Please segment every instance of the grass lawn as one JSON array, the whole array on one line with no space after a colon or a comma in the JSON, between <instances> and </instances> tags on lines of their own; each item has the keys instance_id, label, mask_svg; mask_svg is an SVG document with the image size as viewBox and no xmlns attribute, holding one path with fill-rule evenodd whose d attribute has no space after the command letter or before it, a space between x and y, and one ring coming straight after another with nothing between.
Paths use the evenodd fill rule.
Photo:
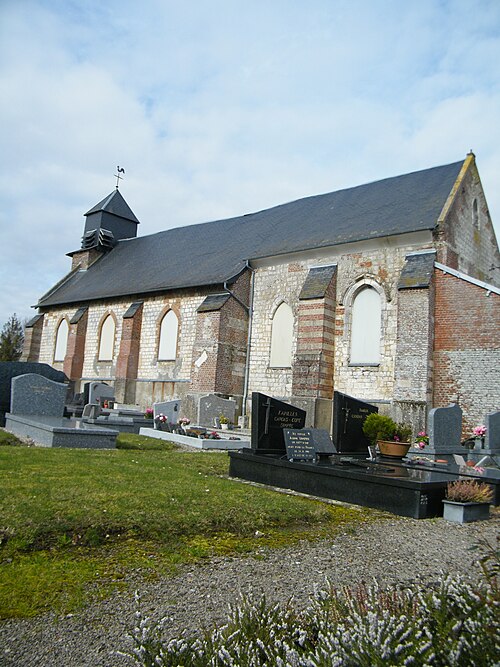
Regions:
<instances>
[{"instance_id":1,"label":"grass lawn","mask_svg":"<svg viewBox=\"0 0 500 667\"><path fill-rule=\"evenodd\" d=\"M255 551L262 546L283 546L297 540L323 537L346 525L370 520L376 513L365 508L358 510L275 492L227 479L229 459L225 453L178 452L173 444L139 436L121 434L117 450L57 449L18 446L10 435L0 431L0 536L0 618L33 616L49 609L65 614L96 596L107 595L112 588L122 585L127 572L139 569L145 577L174 572L177 565L216 554L230 554ZM263 533L263 537L255 538L255 531Z\"/></svg>"}]
</instances>

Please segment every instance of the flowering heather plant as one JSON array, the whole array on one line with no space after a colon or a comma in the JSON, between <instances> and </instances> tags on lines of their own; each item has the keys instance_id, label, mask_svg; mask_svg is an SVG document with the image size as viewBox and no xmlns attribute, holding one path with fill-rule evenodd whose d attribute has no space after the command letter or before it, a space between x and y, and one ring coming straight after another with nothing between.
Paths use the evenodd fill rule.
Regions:
<instances>
[{"instance_id":1,"label":"flowering heather plant","mask_svg":"<svg viewBox=\"0 0 500 667\"><path fill-rule=\"evenodd\" d=\"M424 429L417 434L417 437L415 443L415 447L424 450L429 443L429 437L426 433Z\"/></svg>"},{"instance_id":2,"label":"flowering heather plant","mask_svg":"<svg viewBox=\"0 0 500 667\"><path fill-rule=\"evenodd\" d=\"M469 479L470 480L458 480L454 482L449 482L447 488L446 499L455 502L491 502L493 496L491 487L486 484L474 481Z\"/></svg>"},{"instance_id":3,"label":"flowering heather plant","mask_svg":"<svg viewBox=\"0 0 500 667\"><path fill-rule=\"evenodd\" d=\"M473 430L473 435L476 437L484 437L487 431L487 427L484 425L477 425Z\"/></svg>"},{"instance_id":4,"label":"flowering heather plant","mask_svg":"<svg viewBox=\"0 0 500 667\"><path fill-rule=\"evenodd\" d=\"M476 585L461 577L443 576L435 587L419 587L416 583L405 589L397 588L382 591L377 586L339 589L328 583L325 590L316 591L307 610L298 613L289 605L268 604L264 597L258 599L242 597L237 605L232 607L225 625L205 630L194 637L184 636L162 642L161 633L168 618L156 625L138 609L134 627L127 636L132 643L132 651L124 654L143 667L359 667L410 665L414 667L443 667L452 665L493 667L498 664L498 650L500 590L495 582L498 569L498 556L493 549L481 560L485 580Z\"/></svg>"}]
</instances>

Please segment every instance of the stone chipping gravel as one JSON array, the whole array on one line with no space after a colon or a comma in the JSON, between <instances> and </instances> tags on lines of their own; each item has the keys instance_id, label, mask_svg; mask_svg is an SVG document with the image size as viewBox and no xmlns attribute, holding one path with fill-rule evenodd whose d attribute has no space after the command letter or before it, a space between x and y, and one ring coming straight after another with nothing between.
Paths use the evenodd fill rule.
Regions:
<instances>
[{"instance_id":1,"label":"stone chipping gravel","mask_svg":"<svg viewBox=\"0 0 500 667\"><path fill-rule=\"evenodd\" d=\"M499 534L500 510L494 509L490 520L461 525L449 523L441 519L416 520L398 517L381 518L372 523L339 533L333 539L312 543L305 542L280 550L261 549L251 557L220 557L194 565L183 566L175 577L146 581L133 574L127 581L128 588L76 613L60 617L50 614L27 620L11 620L0 623L0 666L5 667L33 666L42 667L118 667L135 664L117 653L132 648L125 636L133 623L135 608L134 591L141 593L143 611L154 619L170 618L165 627L165 637L179 636L185 630L191 635L201 627L224 622L230 604L237 602L240 593L258 595L263 592L269 601L287 602L291 597L297 608L304 608L315 587L324 585L326 578L338 586L377 582L382 585L418 582L425 585L440 582L444 572L459 573L471 578L479 577L478 551L470 549L485 537L493 545Z\"/></svg>"}]
</instances>

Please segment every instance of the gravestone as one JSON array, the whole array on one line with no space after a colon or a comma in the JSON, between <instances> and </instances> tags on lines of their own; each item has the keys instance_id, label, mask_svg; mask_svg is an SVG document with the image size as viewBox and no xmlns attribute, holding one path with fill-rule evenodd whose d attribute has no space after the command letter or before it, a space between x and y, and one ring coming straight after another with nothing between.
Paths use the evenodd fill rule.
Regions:
<instances>
[{"instance_id":1,"label":"gravestone","mask_svg":"<svg viewBox=\"0 0 500 667\"><path fill-rule=\"evenodd\" d=\"M102 405L104 401L109 400L114 402L115 399L114 394L114 388L110 386L105 383L97 382L91 382L89 389L89 398L88 403L95 404L100 404Z\"/></svg>"},{"instance_id":2,"label":"gravestone","mask_svg":"<svg viewBox=\"0 0 500 667\"><path fill-rule=\"evenodd\" d=\"M500 411L489 414L486 417L485 425L487 429L485 437L485 450L489 453L500 454Z\"/></svg>"},{"instance_id":3,"label":"gravestone","mask_svg":"<svg viewBox=\"0 0 500 667\"><path fill-rule=\"evenodd\" d=\"M366 418L371 413L378 412L378 408L370 404L337 391L334 391L333 412L333 442L336 448L339 453L352 452L361 452L366 453L370 442L363 433L363 425Z\"/></svg>"},{"instance_id":4,"label":"gravestone","mask_svg":"<svg viewBox=\"0 0 500 667\"><path fill-rule=\"evenodd\" d=\"M313 442L316 452L321 458L330 456L338 452L327 430L325 429L310 428L309 430L311 434Z\"/></svg>"},{"instance_id":5,"label":"gravestone","mask_svg":"<svg viewBox=\"0 0 500 667\"><path fill-rule=\"evenodd\" d=\"M64 407L67 389L67 385L62 383L56 382L40 375L34 374L26 374L12 378L11 400L10 413L16 415L36 415L63 418Z\"/></svg>"},{"instance_id":6,"label":"gravestone","mask_svg":"<svg viewBox=\"0 0 500 667\"><path fill-rule=\"evenodd\" d=\"M53 368L47 364L34 362L21 362L0 362L0 427L5 426L5 413L9 412L11 399L11 383L13 378L22 375L35 373L57 382L62 383L69 381L64 373Z\"/></svg>"},{"instance_id":7,"label":"gravestone","mask_svg":"<svg viewBox=\"0 0 500 667\"><path fill-rule=\"evenodd\" d=\"M214 394L210 394L200 398L198 406L198 424L213 427L216 421L220 416L222 414L228 419L231 424L235 423L236 404L235 400L222 398Z\"/></svg>"},{"instance_id":8,"label":"gravestone","mask_svg":"<svg viewBox=\"0 0 500 667\"><path fill-rule=\"evenodd\" d=\"M301 429L305 426L306 411L255 391L252 395L252 429L251 446L256 454L285 455L286 452L283 429Z\"/></svg>"},{"instance_id":9,"label":"gravestone","mask_svg":"<svg viewBox=\"0 0 500 667\"><path fill-rule=\"evenodd\" d=\"M173 400L155 403L154 402L153 407L154 419L160 414L165 415L169 424L177 424L181 416L181 400L177 400Z\"/></svg>"},{"instance_id":10,"label":"gravestone","mask_svg":"<svg viewBox=\"0 0 500 667\"><path fill-rule=\"evenodd\" d=\"M429 444L425 451L426 454L450 454L464 452L461 443L462 419L462 409L456 404L446 407L434 408L429 411L428 424Z\"/></svg>"},{"instance_id":11,"label":"gravestone","mask_svg":"<svg viewBox=\"0 0 500 667\"><path fill-rule=\"evenodd\" d=\"M286 455L289 461L316 461L317 454L310 429L283 429L284 440L286 451Z\"/></svg>"}]
</instances>

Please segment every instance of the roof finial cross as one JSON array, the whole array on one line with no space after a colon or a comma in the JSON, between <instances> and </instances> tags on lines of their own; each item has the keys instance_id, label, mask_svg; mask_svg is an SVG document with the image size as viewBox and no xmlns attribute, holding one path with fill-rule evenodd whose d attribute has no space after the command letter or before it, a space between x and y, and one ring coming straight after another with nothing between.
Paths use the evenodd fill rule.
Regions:
<instances>
[{"instance_id":1,"label":"roof finial cross","mask_svg":"<svg viewBox=\"0 0 500 667\"><path fill-rule=\"evenodd\" d=\"M117 172L119 173L115 174L115 176L117 179L116 188L118 191L119 187L119 180L122 180L123 178L121 175L120 177L120 173L125 173L125 170L119 166L117 166Z\"/></svg>"}]
</instances>

